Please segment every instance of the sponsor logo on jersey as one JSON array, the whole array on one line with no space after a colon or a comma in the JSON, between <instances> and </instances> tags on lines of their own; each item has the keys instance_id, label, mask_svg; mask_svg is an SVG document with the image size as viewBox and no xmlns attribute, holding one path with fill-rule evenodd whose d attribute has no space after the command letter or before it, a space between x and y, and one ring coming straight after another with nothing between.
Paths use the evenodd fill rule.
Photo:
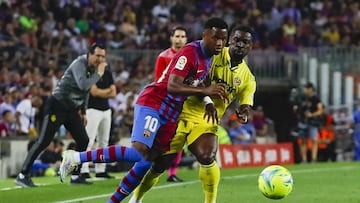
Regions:
<instances>
[{"instance_id":1,"label":"sponsor logo on jersey","mask_svg":"<svg viewBox=\"0 0 360 203\"><path fill-rule=\"evenodd\" d=\"M235 85L239 86L242 82L240 78L238 77L234 77L233 81Z\"/></svg>"},{"instance_id":2,"label":"sponsor logo on jersey","mask_svg":"<svg viewBox=\"0 0 360 203\"><path fill-rule=\"evenodd\" d=\"M104 162L105 161L105 157L102 153L99 157L101 162Z\"/></svg>"},{"instance_id":3,"label":"sponsor logo on jersey","mask_svg":"<svg viewBox=\"0 0 360 203\"><path fill-rule=\"evenodd\" d=\"M176 65L175 66L176 69L183 70L187 62L187 58L184 56L180 56L177 61Z\"/></svg>"},{"instance_id":4,"label":"sponsor logo on jersey","mask_svg":"<svg viewBox=\"0 0 360 203\"><path fill-rule=\"evenodd\" d=\"M151 133L150 131L145 130L144 133L144 137L150 137Z\"/></svg>"}]
</instances>

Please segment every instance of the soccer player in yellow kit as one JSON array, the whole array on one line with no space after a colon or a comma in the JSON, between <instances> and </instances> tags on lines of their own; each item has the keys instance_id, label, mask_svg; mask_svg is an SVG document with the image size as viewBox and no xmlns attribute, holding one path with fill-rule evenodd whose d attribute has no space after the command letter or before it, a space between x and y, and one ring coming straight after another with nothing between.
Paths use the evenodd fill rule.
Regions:
<instances>
[{"instance_id":1,"label":"soccer player in yellow kit","mask_svg":"<svg viewBox=\"0 0 360 203\"><path fill-rule=\"evenodd\" d=\"M205 196L205 203L216 203L217 190L220 178L220 169L215 159L218 146L218 141L216 133L218 126L218 118L221 118L230 103L238 99L239 104L235 111L241 123L246 123L253 101L254 94L256 89L256 83L255 78L245 61L244 58L252 48L253 42L253 32L251 28L247 26L236 26L232 31L229 40L229 47L225 47L219 55L215 55L213 59L210 75L211 84L220 83L225 83L228 100L207 97L201 98L194 96L190 96L184 104L184 107L180 116L175 136L171 141L170 150L160 158L156 160L153 166L147 173L138 187L135 191L134 196L130 199L129 203L140 203L143 196L151 187L157 183L160 175L169 165L178 152L182 150L183 146L187 141L188 148L194 155L200 164L199 177L202 183ZM217 116L210 113L212 108L217 108Z\"/></svg>"}]
</instances>

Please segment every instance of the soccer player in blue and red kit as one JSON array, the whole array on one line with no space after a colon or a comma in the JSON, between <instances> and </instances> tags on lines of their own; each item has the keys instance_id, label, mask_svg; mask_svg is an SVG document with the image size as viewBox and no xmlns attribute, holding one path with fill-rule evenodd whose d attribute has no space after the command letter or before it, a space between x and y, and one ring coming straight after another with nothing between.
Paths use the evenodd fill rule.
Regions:
<instances>
[{"instance_id":1,"label":"soccer player in blue and red kit","mask_svg":"<svg viewBox=\"0 0 360 203\"><path fill-rule=\"evenodd\" d=\"M180 26L176 26L172 29L170 37L171 46L167 49L161 52L158 56L156 60L154 73L154 81L156 81L162 76L163 72L170 63L171 61L179 50L187 43L187 32L185 28ZM181 182L184 180L182 180L176 176L178 166L179 166L182 156L182 151L180 151L176 156L172 163L172 164L168 170L168 177L167 181L170 182Z\"/></svg>"},{"instance_id":2,"label":"soccer player in blue and red kit","mask_svg":"<svg viewBox=\"0 0 360 203\"><path fill-rule=\"evenodd\" d=\"M228 27L225 21L219 18L212 18L205 22L202 40L192 42L180 49L162 75L156 82L149 85L142 91L136 103L135 108L134 124L131 139L132 143L132 147L127 147L116 145L83 152L67 151L63 152L63 159L60 169L60 178L63 182L65 178L77 165L86 162L107 162L123 160L136 162L132 168L125 176L113 194L108 201L109 203L120 202L132 192L139 184L145 174L151 166L153 161L170 148L170 141L174 134L179 115L182 110L183 104L189 95L208 96L217 96L223 99L227 99L224 84L215 84L207 87L197 86L201 81L205 79L210 69L212 61L212 56L220 53L225 45L227 38ZM216 117L216 111L214 111L211 117Z\"/></svg>"}]
</instances>

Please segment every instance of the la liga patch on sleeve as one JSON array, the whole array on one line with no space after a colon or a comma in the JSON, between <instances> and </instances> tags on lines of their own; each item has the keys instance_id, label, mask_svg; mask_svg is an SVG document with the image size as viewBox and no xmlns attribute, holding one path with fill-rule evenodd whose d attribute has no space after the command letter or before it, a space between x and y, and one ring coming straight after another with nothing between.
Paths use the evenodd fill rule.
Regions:
<instances>
[{"instance_id":1,"label":"la liga patch on sleeve","mask_svg":"<svg viewBox=\"0 0 360 203\"><path fill-rule=\"evenodd\" d=\"M184 56L180 56L177 61L176 65L175 66L176 69L183 70L187 62L187 58Z\"/></svg>"}]
</instances>

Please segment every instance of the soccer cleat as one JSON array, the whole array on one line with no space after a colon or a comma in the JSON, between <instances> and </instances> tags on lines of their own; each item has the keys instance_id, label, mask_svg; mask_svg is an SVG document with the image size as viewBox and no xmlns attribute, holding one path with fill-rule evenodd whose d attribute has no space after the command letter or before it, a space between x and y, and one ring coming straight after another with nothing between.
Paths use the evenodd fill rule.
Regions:
<instances>
[{"instance_id":1,"label":"soccer cleat","mask_svg":"<svg viewBox=\"0 0 360 203\"><path fill-rule=\"evenodd\" d=\"M183 180L179 178L175 175L172 175L168 177L167 182L183 182Z\"/></svg>"},{"instance_id":2,"label":"soccer cleat","mask_svg":"<svg viewBox=\"0 0 360 203\"><path fill-rule=\"evenodd\" d=\"M59 173L60 181L63 182L65 181L66 176L70 174L80 163L77 163L74 159L74 153L77 153L73 150L67 150L63 152L62 156L63 160L62 161L59 169Z\"/></svg>"},{"instance_id":3,"label":"soccer cleat","mask_svg":"<svg viewBox=\"0 0 360 203\"><path fill-rule=\"evenodd\" d=\"M71 178L70 184L75 185L79 185L77 184L82 185L90 185L94 183L87 181L85 177L80 174L76 179Z\"/></svg>"},{"instance_id":4,"label":"soccer cleat","mask_svg":"<svg viewBox=\"0 0 360 203\"><path fill-rule=\"evenodd\" d=\"M88 173L81 173L81 176L85 178L86 179L91 178L90 174Z\"/></svg>"},{"instance_id":5,"label":"soccer cleat","mask_svg":"<svg viewBox=\"0 0 360 203\"><path fill-rule=\"evenodd\" d=\"M17 185L25 188L30 187L37 187L33 182L30 176L26 176L26 175L19 174L16 178L15 180L15 184Z\"/></svg>"},{"instance_id":6,"label":"soccer cleat","mask_svg":"<svg viewBox=\"0 0 360 203\"><path fill-rule=\"evenodd\" d=\"M135 195L132 195L131 199L127 202L130 203L142 203L142 200L136 200L136 199Z\"/></svg>"},{"instance_id":7,"label":"soccer cleat","mask_svg":"<svg viewBox=\"0 0 360 203\"><path fill-rule=\"evenodd\" d=\"M98 178L110 179L114 179L115 177L108 174L107 172L102 172L104 173L96 173L95 177Z\"/></svg>"}]
</instances>

